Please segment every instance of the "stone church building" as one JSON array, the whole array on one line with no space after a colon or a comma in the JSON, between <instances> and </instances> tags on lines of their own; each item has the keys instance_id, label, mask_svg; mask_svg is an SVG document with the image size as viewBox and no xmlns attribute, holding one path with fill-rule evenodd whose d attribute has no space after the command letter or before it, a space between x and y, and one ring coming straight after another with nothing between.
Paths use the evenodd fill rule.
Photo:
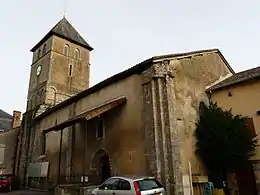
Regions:
<instances>
[{"instance_id":1,"label":"stone church building","mask_svg":"<svg viewBox=\"0 0 260 195\"><path fill-rule=\"evenodd\" d=\"M209 101L204 89L223 77L235 74L219 50L215 49L159 56L148 59L89 88L90 62L90 54L93 49L64 17L50 30L44 38L31 49L33 55L27 101L27 109L23 116L22 127L19 137L17 172L25 185L39 185L45 182L49 184L60 184L85 182L90 185L98 184L108 177L115 175L143 175L156 176L164 185L169 194L184 194L185 190L189 188L189 163L193 175L205 175L203 168L194 154L195 146L194 130L198 115L198 109L200 101ZM37 168L37 163L43 165L41 171L36 176Z\"/></svg>"}]
</instances>

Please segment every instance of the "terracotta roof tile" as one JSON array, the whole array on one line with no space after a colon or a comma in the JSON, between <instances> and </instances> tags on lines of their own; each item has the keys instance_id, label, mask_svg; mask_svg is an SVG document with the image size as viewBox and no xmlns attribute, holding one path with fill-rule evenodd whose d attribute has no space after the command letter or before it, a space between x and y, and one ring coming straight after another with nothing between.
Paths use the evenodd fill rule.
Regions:
<instances>
[{"instance_id":1,"label":"terracotta roof tile","mask_svg":"<svg viewBox=\"0 0 260 195\"><path fill-rule=\"evenodd\" d=\"M226 87L237 84L239 83L248 81L252 79L259 78L260 76L260 66L255 68L254 68L237 73L222 81L206 90L209 91L215 91L223 88Z\"/></svg>"}]
</instances>

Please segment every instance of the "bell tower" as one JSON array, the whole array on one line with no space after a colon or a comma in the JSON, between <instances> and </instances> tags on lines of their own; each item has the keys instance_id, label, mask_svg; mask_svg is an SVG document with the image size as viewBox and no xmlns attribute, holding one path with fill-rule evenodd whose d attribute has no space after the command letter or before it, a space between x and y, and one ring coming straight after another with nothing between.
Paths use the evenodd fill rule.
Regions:
<instances>
[{"instance_id":1,"label":"bell tower","mask_svg":"<svg viewBox=\"0 0 260 195\"><path fill-rule=\"evenodd\" d=\"M27 111L36 109L41 105L47 107L51 107L88 88L89 88L90 62L90 53L93 49L81 36L64 16L35 46L31 50L33 54L27 100Z\"/></svg>"}]
</instances>

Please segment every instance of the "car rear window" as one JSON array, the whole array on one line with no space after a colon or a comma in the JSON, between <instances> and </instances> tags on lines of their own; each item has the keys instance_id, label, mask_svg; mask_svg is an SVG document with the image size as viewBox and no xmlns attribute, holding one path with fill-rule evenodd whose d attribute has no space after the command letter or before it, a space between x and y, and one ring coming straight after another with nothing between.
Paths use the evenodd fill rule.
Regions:
<instances>
[{"instance_id":1,"label":"car rear window","mask_svg":"<svg viewBox=\"0 0 260 195\"><path fill-rule=\"evenodd\" d=\"M138 181L139 186L140 190L140 191L144 191L158 188L162 188L162 186L157 180L153 179L146 179Z\"/></svg>"},{"instance_id":2,"label":"car rear window","mask_svg":"<svg viewBox=\"0 0 260 195\"><path fill-rule=\"evenodd\" d=\"M7 176L0 176L0 180L6 180L7 178Z\"/></svg>"}]
</instances>

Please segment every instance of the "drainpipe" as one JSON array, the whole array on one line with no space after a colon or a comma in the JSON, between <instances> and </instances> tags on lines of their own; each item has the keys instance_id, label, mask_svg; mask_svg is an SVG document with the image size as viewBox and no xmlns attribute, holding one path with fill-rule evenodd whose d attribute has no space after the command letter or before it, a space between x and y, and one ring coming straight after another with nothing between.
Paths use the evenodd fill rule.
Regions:
<instances>
[{"instance_id":1,"label":"drainpipe","mask_svg":"<svg viewBox=\"0 0 260 195\"><path fill-rule=\"evenodd\" d=\"M17 149L18 151L18 143L19 137L18 139L19 135L19 134L21 130L21 126L20 128L16 139L15 150L13 154L14 156L13 164L13 168L12 175L16 175L15 171L16 169L17 156L18 152Z\"/></svg>"},{"instance_id":2,"label":"drainpipe","mask_svg":"<svg viewBox=\"0 0 260 195\"><path fill-rule=\"evenodd\" d=\"M61 169L60 171L61 167L61 163L62 151L62 140L63 134L63 130L62 128L60 135L60 145L59 154L58 169L57 180L57 184L60 184L60 173Z\"/></svg>"},{"instance_id":3,"label":"drainpipe","mask_svg":"<svg viewBox=\"0 0 260 195\"><path fill-rule=\"evenodd\" d=\"M85 155L86 147L85 149L86 145L86 137L87 125L86 120L85 120L81 122L81 128L83 131L83 156L82 163L82 167L83 175L82 173L83 177L83 186L85 186Z\"/></svg>"}]
</instances>

